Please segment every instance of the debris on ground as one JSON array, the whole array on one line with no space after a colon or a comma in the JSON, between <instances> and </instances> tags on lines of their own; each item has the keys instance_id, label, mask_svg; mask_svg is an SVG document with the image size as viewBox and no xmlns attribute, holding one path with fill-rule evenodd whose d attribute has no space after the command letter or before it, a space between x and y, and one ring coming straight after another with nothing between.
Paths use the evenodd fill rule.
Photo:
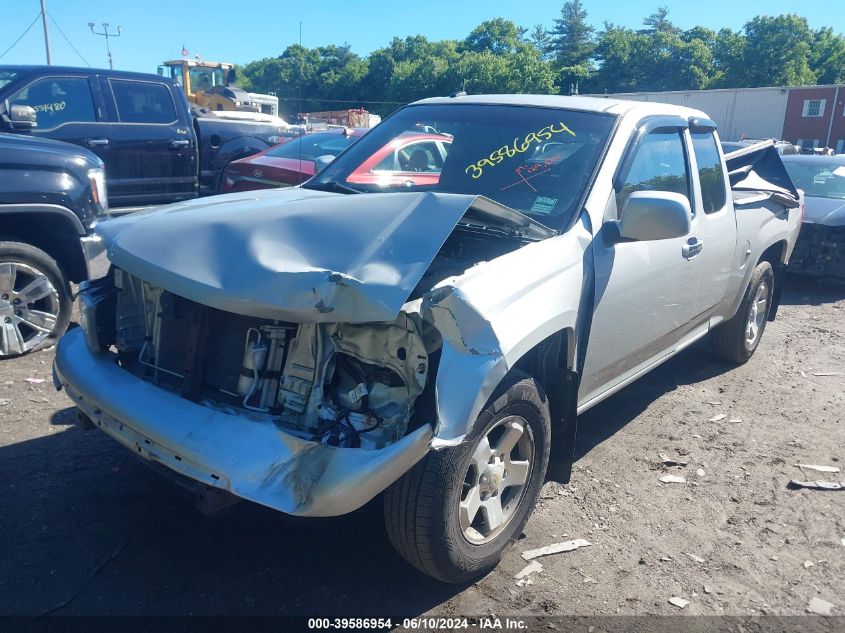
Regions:
<instances>
[{"instance_id":1,"label":"debris on ground","mask_svg":"<svg viewBox=\"0 0 845 633\"><path fill-rule=\"evenodd\" d=\"M674 475L664 475L659 478L660 481L664 483L686 483L685 478L680 476Z\"/></svg>"},{"instance_id":2,"label":"debris on ground","mask_svg":"<svg viewBox=\"0 0 845 633\"><path fill-rule=\"evenodd\" d=\"M816 597L811 598L807 607L807 611L816 615L827 616L831 615L831 610L837 607L835 605L823 599Z\"/></svg>"},{"instance_id":3,"label":"debris on ground","mask_svg":"<svg viewBox=\"0 0 845 633\"><path fill-rule=\"evenodd\" d=\"M840 468L832 466L821 465L803 464L793 464L797 467L802 470L813 470L818 472L829 473L840 473Z\"/></svg>"},{"instance_id":4,"label":"debris on ground","mask_svg":"<svg viewBox=\"0 0 845 633\"><path fill-rule=\"evenodd\" d=\"M708 401L705 403L714 406L721 406L723 402L719 401Z\"/></svg>"},{"instance_id":5,"label":"debris on ground","mask_svg":"<svg viewBox=\"0 0 845 633\"><path fill-rule=\"evenodd\" d=\"M802 481L792 480L788 483L790 488L803 488L825 490L840 490L845 489L845 483L839 482L817 481Z\"/></svg>"},{"instance_id":6,"label":"debris on ground","mask_svg":"<svg viewBox=\"0 0 845 633\"><path fill-rule=\"evenodd\" d=\"M814 371L813 376L819 377L838 376L845 376L845 372L841 372L833 371L831 372L815 372Z\"/></svg>"},{"instance_id":7,"label":"debris on ground","mask_svg":"<svg viewBox=\"0 0 845 633\"><path fill-rule=\"evenodd\" d=\"M45 382L45 379L29 377L25 379L25 381L31 384L41 384Z\"/></svg>"},{"instance_id":8,"label":"debris on ground","mask_svg":"<svg viewBox=\"0 0 845 633\"><path fill-rule=\"evenodd\" d=\"M11 400L7 399L0 399L0 406L8 406L11 404Z\"/></svg>"},{"instance_id":9,"label":"debris on ground","mask_svg":"<svg viewBox=\"0 0 845 633\"><path fill-rule=\"evenodd\" d=\"M806 570L807 569L814 566L816 564L809 560L805 560L803 564L803 566Z\"/></svg>"},{"instance_id":10,"label":"debris on ground","mask_svg":"<svg viewBox=\"0 0 845 633\"><path fill-rule=\"evenodd\" d=\"M698 470L697 468L696 475L699 477L703 477L705 476L705 472L704 469L700 468Z\"/></svg>"},{"instance_id":11,"label":"debris on ground","mask_svg":"<svg viewBox=\"0 0 845 633\"><path fill-rule=\"evenodd\" d=\"M726 414L722 413L716 415L709 419L709 422L717 422L722 420L726 418L727 416Z\"/></svg>"},{"instance_id":12,"label":"debris on ground","mask_svg":"<svg viewBox=\"0 0 845 633\"><path fill-rule=\"evenodd\" d=\"M528 578L527 577L534 573L538 573L543 570L543 566L539 561L533 560L514 576L517 581L517 586L524 586L525 583L519 582Z\"/></svg>"},{"instance_id":13,"label":"debris on ground","mask_svg":"<svg viewBox=\"0 0 845 633\"><path fill-rule=\"evenodd\" d=\"M733 417L729 419L729 422L734 423L738 423L742 422L742 419L739 417Z\"/></svg>"},{"instance_id":14,"label":"debris on ground","mask_svg":"<svg viewBox=\"0 0 845 633\"><path fill-rule=\"evenodd\" d=\"M673 605L681 609L685 608L690 602L683 598L675 596L669 599L669 602Z\"/></svg>"},{"instance_id":15,"label":"debris on ground","mask_svg":"<svg viewBox=\"0 0 845 633\"><path fill-rule=\"evenodd\" d=\"M658 456L664 466L688 466L688 461L677 459L669 458L667 454L663 453L658 453Z\"/></svg>"},{"instance_id":16,"label":"debris on ground","mask_svg":"<svg viewBox=\"0 0 845 633\"><path fill-rule=\"evenodd\" d=\"M590 542L584 539L576 539L574 540L566 541L531 550L525 551L521 555L523 559L528 561L543 556L572 551L585 546L591 546Z\"/></svg>"},{"instance_id":17,"label":"debris on ground","mask_svg":"<svg viewBox=\"0 0 845 633\"><path fill-rule=\"evenodd\" d=\"M693 560L698 563L704 563L705 561L706 560L694 554L688 552L684 552L684 554L691 558Z\"/></svg>"}]
</instances>

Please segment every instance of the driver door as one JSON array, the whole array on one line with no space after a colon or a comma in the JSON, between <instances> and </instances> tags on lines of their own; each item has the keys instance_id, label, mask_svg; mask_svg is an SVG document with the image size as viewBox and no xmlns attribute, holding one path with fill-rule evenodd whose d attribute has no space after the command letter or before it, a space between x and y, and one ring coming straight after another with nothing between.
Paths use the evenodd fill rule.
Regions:
<instances>
[{"instance_id":1,"label":"driver door","mask_svg":"<svg viewBox=\"0 0 845 633\"><path fill-rule=\"evenodd\" d=\"M699 283L697 253L690 253L689 243L696 230L698 219L693 212L691 234L677 238L648 241L619 241L603 237L612 233L611 221L622 217L628 196L635 191L669 191L682 194L693 201L687 129L677 124L668 126L658 119L649 125L623 161L620 174L615 179L614 200L610 202L608 220L593 242L593 262L595 269L595 295L592 322L579 394L579 407L597 399L623 384L674 350L679 342L706 325L696 298Z\"/></svg>"}]
</instances>

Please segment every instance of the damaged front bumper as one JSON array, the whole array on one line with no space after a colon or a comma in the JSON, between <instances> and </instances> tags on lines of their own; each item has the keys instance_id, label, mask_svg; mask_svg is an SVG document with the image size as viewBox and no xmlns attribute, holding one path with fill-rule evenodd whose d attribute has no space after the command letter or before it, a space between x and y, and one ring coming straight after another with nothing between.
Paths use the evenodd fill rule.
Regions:
<instances>
[{"instance_id":1,"label":"damaged front bumper","mask_svg":"<svg viewBox=\"0 0 845 633\"><path fill-rule=\"evenodd\" d=\"M428 452L432 435L431 426L423 426L383 449L338 448L304 440L280 429L270 422L221 412L190 401L145 381L117 366L115 354L90 352L81 328L67 332L58 345L54 367L54 379L83 412L107 434L144 459L157 463L201 483L292 515L305 516L335 516L348 513L364 505L405 473Z\"/></svg>"},{"instance_id":2,"label":"damaged front bumper","mask_svg":"<svg viewBox=\"0 0 845 633\"><path fill-rule=\"evenodd\" d=\"M806 222L802 226L795 248L790 259L788 270L800 274L845 281L845 226L829 226Z\"/></svg>"}]
</instances>

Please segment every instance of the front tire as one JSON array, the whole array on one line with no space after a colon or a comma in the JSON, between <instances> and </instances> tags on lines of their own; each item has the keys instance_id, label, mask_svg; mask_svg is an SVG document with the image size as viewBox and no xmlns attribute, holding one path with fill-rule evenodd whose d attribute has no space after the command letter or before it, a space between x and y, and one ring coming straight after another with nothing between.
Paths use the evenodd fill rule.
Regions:
<instances>
[{"instance_id":1,"label":"front tire","mask_svg":"<svg viewBox=\"0 0 845 633\"><path fill-rule=\"evenodd\" d=\"M72 301L69 285L55 260L42 250L23 242L0 241L0 358L17 357L53 345L66 330L70 321Z\"/></svg>"},{"instance_id":2,"label":"front tire","mask_svg":"<svg viewBox=\"0 0 845 633\"><path fill-rule=\"evenodd\" d=\"M444 582L463 583L484 575L496 566L510 543L520 535L536 503L548 464L550 440L550 419L547 400L539 384L532 378L520 372L512 372L499 387L477 419L466 440L457 446L432 452L385 492L385 519L388 535L394 547L406 561L424 573Z\"/></svg>"},{"instance_id":3,"label":"front tire","mask_svg":"<svg viewBox=\"0 0 845 633\"><path fill-rule=\"evenodd\" d=\"M753 355L760 343L771 308L774 286L774 272L770 262L764 261L758 264L753 273L739 308L733 317L713 330L711 337L713 351L716 356L734 363L742 364L748 361Z\"/></svg>"}]
</instances>

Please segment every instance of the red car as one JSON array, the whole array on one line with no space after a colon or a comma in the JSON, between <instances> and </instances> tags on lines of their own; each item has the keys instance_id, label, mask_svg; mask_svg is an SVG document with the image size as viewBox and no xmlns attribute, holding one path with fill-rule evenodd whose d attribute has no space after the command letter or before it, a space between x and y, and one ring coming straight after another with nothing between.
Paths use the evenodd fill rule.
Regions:
<instances>
[{"instance_id":1,"label":"red car","mask_svg":"<svg viewBox=\"0 0 845 633\"><path fill-rule=\"evenodd\" d=\"M224 171L221 181L221 193L298 185L311 178L315 172L315 158L322 156L337 156L357 139L369 131L369 128L335 128L308 134L294 138L250 156L230 163Z\"/></svg>"},{"instance_id":2,"label":"red car","mask_svg":"<svg viewBox=\"0 0 845 633\"><path fill-rule=\"evenodd\" d=\"M320 156L331 155L336 156L359 137L366 133L369 129L356 128L352 129L334 129L297 138L254 155L231 163L224 172L221 190L227 192L296 185L308 180L315 172L315 159ZM346 179L350 183L389 186L404 184L417 185L436 185L452 139L449 135L419 132L405 132L394 139L365 161Z\"/></svg>"},{"instance_id":3,"label":"red car","mask_svg":"<svg viewBox=\"0 0 845 633\"><path fill-rule=\"evenodd\" d=\"M346 178L348 183L354 183L380 186L394 186L402 184L417 185L436 185L439 181L440 173L453 137L444 134L405 132L395 138L366 160Z\"/></svg>"}]
</instances>

